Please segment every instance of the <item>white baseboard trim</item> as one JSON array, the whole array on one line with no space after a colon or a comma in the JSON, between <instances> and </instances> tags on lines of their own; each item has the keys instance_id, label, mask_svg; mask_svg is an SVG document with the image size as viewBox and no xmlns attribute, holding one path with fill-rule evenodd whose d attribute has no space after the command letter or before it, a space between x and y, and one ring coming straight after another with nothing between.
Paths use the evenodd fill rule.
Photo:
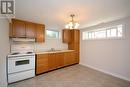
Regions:
<instances>
[{"instance_id":1,"label":"white baseboard trim","mask_svg":"<svg viewBox=\"0 0 130 87\"><path fill-rule=\"evenodd\" d=\"M94 67L90 65L87 65L82 63L82 64L80 62L80 66L81 65L88 67L93 69L104 73L118 78L128 81L130 81L130 78L125 77L120 75L114 74L104 70Z\"/></svg>"}]
</instances>

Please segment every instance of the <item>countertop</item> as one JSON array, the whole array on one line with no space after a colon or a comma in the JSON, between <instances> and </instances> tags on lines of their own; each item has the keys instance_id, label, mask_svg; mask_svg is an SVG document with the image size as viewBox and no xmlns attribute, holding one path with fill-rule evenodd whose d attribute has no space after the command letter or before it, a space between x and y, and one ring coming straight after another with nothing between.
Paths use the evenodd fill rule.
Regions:
<instances>
[{"instance_id":1,"label":"countertop","mask_svg":"<svg viewBox=\"0 0 130 87\"><path fill-rule=\"evenodd\" d=\"M46 54L57 53L70 52L75 51L73 50L57 50L53 51L35 51L36 54Z\"/></svg>"}]
</instances>

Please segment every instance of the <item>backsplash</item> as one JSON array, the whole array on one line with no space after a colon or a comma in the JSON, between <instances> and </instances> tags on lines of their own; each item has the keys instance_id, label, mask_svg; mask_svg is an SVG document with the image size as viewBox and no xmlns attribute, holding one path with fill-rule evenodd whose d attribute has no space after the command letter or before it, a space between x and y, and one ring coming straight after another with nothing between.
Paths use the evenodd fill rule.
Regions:
<instances>
[{"instance_id":1,"label":"backsplash","mask_svg":"<svg viewBox=\"0 0 130 87\"><path fill-rule=\"evenodd\" d=\"M51 50L49 49L53 48L57 50L64 50L68 49L68 44L66 44L62 43L62 40L60 39L46 39L45 43L37 43L25 42L27 43L21 42L11 42L10 40L11 46L11 52L14 52L18 50L23 51L30 49L29 50L31 49L35 51L42 51Z\"/></svg>"},{"instance_id":2,"label":"backsplash","mask_svg":"<svg viewBox=\"0 0 130 87\"><path fill-rule=\"evenodd\" d=\"M59 50L66 49L68 49L68 44L65 44L61 42L63 41L56 39L46 39L45 43L35 43L35 50L41 51L42 49L42 51L46 50L50 50L52 48Z\"/></svg>"}]
</instances>

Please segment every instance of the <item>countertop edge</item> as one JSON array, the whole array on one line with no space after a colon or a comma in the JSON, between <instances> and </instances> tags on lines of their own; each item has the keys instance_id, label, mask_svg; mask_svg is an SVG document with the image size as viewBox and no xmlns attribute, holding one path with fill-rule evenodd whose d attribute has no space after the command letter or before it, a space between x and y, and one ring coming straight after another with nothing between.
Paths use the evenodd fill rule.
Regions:
<instances>
[{"instance_id":1,"label":"countertop edge","mask_svg":"<svg viewBox=\"0 0 130 87\"><path fill-rule=\"evenodd\" d=\"M76 51L74 50L64 50L62 51L58 51L48 52L42 51L44 52L40 51L42 52L35 52L35 54L47 54L58 53L71 52Z\"/></svg>"}]
</instances>

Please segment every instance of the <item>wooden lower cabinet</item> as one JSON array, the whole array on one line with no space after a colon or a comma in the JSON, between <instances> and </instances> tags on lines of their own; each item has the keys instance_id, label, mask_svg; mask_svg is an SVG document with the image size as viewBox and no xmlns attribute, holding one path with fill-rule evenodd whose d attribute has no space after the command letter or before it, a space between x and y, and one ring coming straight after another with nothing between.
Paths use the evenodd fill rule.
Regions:
<instances>
[{"instance_id":1,"label":"wooden lower cabinet","mask_svg":"<svg viewBox=\"0 0 130 87\"><path fill-rule=\"evenodd\" d=\"M36 74L40 74L49 70L48 66L49 68L48 63L48 54L40 54L36 55Z\"/></svg>"},{"instance_id":2,"label":"wooden lower cabinet","mask_svg":"<svg viewBox=\"0 0 130 87\"><path fill-rule=\"evenodd\" d=\"M64 53L57 53L56 56L56 68L60 68L64 66Z\"/></svg>"},{"instance_id":3,"label":"wooden lower cabinet","mask_svg":"<svg viewBox=\"0 0 130 87\"><path fill-rule=\"evenodd\" d=\"M49 70L53 70L64 66L64 54L62 53L52 53L54 54L49 54L48 60L50 60L48 62L50 63L48 64L49 66Z\"/></svg>"},{"instance_id":4,"label":"wooden lower cabinet","mask_svg":"<svg viewBox=\"0 0 130 87\"><path fill-rule=\"evenodd\" d=\"M36 57L36 72L37 76L39 74L41 74L45 72L60 68L66 66L71 65L77 63L78 63L79 59L77 58L79 58L76 53L77 52L73 51L71 52L57 53L43 54L37 54Z\"/></svg>"},{"instance_id":5,"label":"wooden lower cabinet","mask_svg":"<svg viewBox=\"0 0 130 87\"><path fill-rule=\"evenodd\" d=\"M80 57L79 53L80 52L75 52L75 63L79 63L79 55Z\"/></svg>"},{"instance_id":6,"label":"wooden lower cabinet","mask_svg":"<svg viewBox=\"0 0 130 87\"><path fill-rule=\"evenodd\" d=\"M75 52L68 52L64 53L64 66L70 65L75 63L76 58L75 57Z\"/></svg>"},{"instance_id":7,"label":"wooden lower cabinet","mask_svg":"<svg viewBox=\"0 0 130 87\"><path fill-rule=\"evenodd\" d=\"M56 56L53 52L52 54L48 54L48 62L49 70L50 70L56 69Z\"/></svg>"}]
</instances>

